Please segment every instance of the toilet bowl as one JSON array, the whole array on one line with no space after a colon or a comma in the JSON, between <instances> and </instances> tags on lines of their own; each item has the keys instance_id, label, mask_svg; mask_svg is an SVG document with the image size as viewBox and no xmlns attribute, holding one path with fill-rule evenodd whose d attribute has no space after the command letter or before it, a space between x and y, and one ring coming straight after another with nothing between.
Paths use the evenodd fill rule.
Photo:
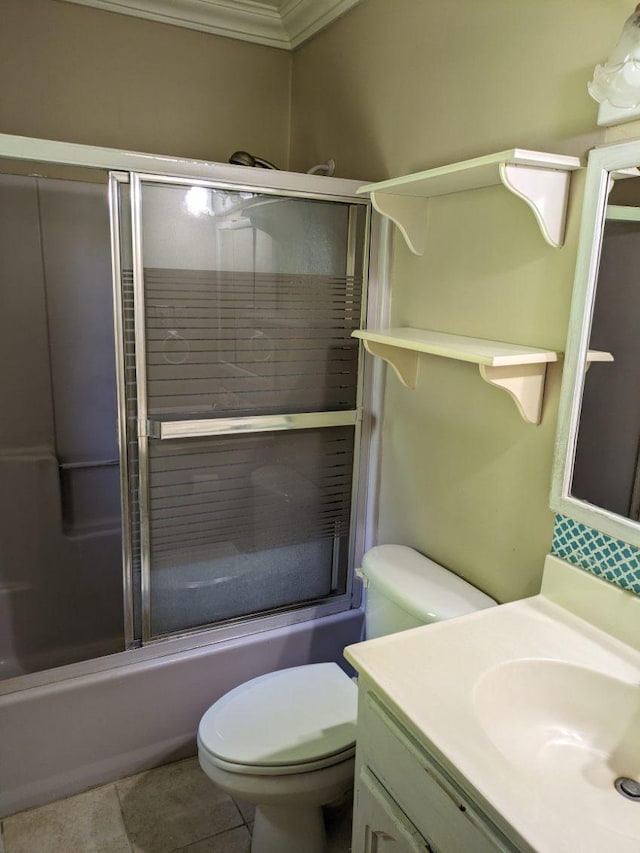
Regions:
<instances>
[{"instance_id":1,"label":"toilet bowl","mask_svg":"<svg viewBox=\"0 0 640 853\"><path fill-rule=\"evenodd\" d=\"M318 663L277 671L248 681L221 697L203 716L198 731L198 751L201 768L219 787L233 797L255 804L256 812L251 853L324 853L326 843L322 807L342 799L353 787L357 701L357 685L334 663ZM385 545L374 548L363 556L362 574L367 591L365 618L367 639L495 606L495 601L426 557L405 546Z\"/></svg>"},{"instance_id":2,"label":"toilet bowl","mask_svg":"<svg viewBox=\"0 0 640 853\"><path fill-rule=\"evenodd\" d=\"M351 788L354 766L357 687L335 663L320 663L286 669L256 678L227 693L206 712L201 721L198 733L198 752L201 768L220 787L232 796L256 804L252 849L267 853L321 853L326 848L322 807L342 798Z\"/></svg>"}]
</instances>

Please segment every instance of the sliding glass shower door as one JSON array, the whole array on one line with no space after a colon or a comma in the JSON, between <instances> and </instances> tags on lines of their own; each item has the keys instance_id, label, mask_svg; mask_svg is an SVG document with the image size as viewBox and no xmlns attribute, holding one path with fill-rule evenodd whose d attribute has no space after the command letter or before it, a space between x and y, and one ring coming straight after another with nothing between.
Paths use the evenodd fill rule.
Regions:
<instances>
[{"instance_id":1,"label":"sliding glass shower door","mask_svg":"<svg viewBox=\"0 0 640 853\"><path fill-rule=\"evenodd\" d=\"M0 682L122 651L125 647L122 612L122 550L110 242L108 175L104 170L73 170L41 161L27 165L0 157L0 507Z\"/></svg>"},{"instance_id":2,"label":"sliding glass shower door","mask_svg":"<svg viewBox=\"0 0 640 853\"><path fill-rule=\"evenodd\" d=\"M333 600L347 593L360 418L359 350L350 333L361 325L368 207L346 200L286 196L134 173L129 182L116 184L122 217L125 213L124 194L131 195L132 259L123 243L120 253L124 340L121 407L127 412L129 458L130 546L133 573L139 570L141 593L139 625L143 641L267 613Z\"/></svg>"}]
</instances>

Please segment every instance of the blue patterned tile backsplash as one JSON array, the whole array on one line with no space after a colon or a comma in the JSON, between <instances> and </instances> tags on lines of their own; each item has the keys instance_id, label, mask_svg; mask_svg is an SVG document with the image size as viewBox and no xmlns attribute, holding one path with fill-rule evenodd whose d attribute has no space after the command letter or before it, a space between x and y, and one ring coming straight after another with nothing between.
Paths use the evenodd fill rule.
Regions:
<instances>
[{"instance_id":1,"label":"blue patterned tile backsplash","mask_svg":"<svg viewBox=\"0 0 640 853\"><path fill-rule=\"evenodd\" d=\"M552 547L552 554L609 581L640 595L640 549L560 514L556 514Z\"/></svg>"}]
</instances>

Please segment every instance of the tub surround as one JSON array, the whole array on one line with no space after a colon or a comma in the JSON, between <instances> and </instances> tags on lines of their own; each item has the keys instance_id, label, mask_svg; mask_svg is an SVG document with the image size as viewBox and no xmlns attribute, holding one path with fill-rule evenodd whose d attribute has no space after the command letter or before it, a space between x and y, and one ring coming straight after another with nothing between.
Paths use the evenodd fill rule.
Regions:
<instances>
[{"instance_id":1,"label":"tub surround","mask_svg":"<svg viewBox=\"0 0 640 853\"><path fill-rule=\"evenodd\" d=\"M620 796L612 787L615 776L638 776L640 765L637 731L640 721L640 598L550 556L546 560L542 594L451 621L348 647L345 654L362 676L361 692L369 692L443 770L508 842L506 849L548 851L636 851L640 842L640 806Z\"/></svg>"}]
</instances>

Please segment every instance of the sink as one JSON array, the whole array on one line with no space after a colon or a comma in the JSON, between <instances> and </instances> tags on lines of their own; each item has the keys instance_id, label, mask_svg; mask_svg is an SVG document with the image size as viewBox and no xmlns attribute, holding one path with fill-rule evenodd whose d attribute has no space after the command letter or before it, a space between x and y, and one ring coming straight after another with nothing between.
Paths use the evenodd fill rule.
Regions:
<instances>
[{"instance_id":1,"label":"sink","mask_svg":"<svg viewBox=\"0 0 640 853\"><path fill-rule=\"evenodd\" d=\"M505 662L485 672L476 683L474 691L474 709L487 736L510 762L532 772L538 764L553 761L552 752L561 751L565 761L567 750L586 751L604 760L615 776L640 774L640 684L628 683L601 672L561 661L538 659L526 659Z\"/></svg>"},{"instance_id":2,"label":"sink","mask_svg":"<svg viewBox=\"0 0 640 853\"><path fill-rule=\"evenodd\" d=\"M540 803L560 800L576 805L574 819L584 818L586 808L601 823L610 825L623 835L638 837L640 803L627 800L614 789L614 781L622 776L640 780L640 684L628 682L599 671L562 661L530 658L508 661L494 666L479 677L473 689L473 707L482 731L507 762L527 779L531 793ZM570 819L573 810L570 805L566 817Z\"/></svg>"},{"instance_id":3,"label":"sink","mask_svg":"<svg viewBox=\"0 0 640 853\"><path fill-rule=\"evenodd\" d=\"M397 713L411 735L419 741L491 822L502 829L515 850L533 853L640 853L640 803L618 793L614 783L622 776L628 793L640 778L640 597L619 589L550 556L545 567L546 591L561 604L544 594L481 611L459 618L354 645L349 659Z\"/></svg>"}]
</instances>

